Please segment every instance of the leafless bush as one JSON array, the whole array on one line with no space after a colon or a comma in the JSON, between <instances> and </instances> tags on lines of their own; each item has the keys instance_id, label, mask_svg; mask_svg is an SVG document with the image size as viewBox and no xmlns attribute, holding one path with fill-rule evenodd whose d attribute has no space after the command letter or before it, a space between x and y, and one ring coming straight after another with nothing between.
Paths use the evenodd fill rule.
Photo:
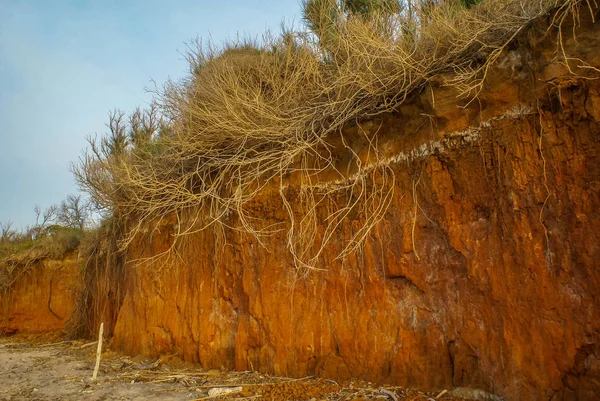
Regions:
<instances>
[{"instance_id":1,"label":"leafless bush","mask_svg":"<svg viewBox=\"0 0 600 401\"><path fill-rule=\"evenodd\" d=\"M5 244L11 241L15 234L15 232L12 228L13 222L11 221L7 221L9 222L0 222L0 242L1 244Z\"/></svg>"},{"instance_id":2,"label":"leafless bush","mask_svg":"<svg viewBox=\"0 0 600 401\"><path fill-rule=\"evenodd\" d=\"M81 195L76 195L70 194L61 202L60 206L57 207L56 216L57 221L64 226L72 228L77 228L84 231L89 214L88 203L83 199Z\"/></svg>"}]
</instances>

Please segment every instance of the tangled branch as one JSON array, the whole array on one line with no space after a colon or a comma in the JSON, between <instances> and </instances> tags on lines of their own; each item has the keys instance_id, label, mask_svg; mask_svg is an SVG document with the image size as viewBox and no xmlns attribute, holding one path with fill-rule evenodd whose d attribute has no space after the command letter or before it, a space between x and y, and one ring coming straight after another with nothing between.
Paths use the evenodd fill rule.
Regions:
<instances>
[{"instance_id":1,"label":"tangled branch","mask_svg":"<svg viewBox=\"0 0 600 401\"><path fill-rule=\"evenodd\" d=\"M488 0L467 9L449 1L426 7L417 1L412 8L382 9L365 18L358 14L324 11L319 20L329 19L329 34L285 31L280 37L266 35L261 46L250 42L232 43L219 52L196 41L189 50L190 74L185 80L168 82L160 93L148 119L138 109L126 128L122 114L111 117L111 142L90 141L91 148L73 169L81 186L91 194L96 203L124 221L128 230L120 244L122 250L147 229L170 216L176 215L174 241L181 241L193 233L216 224L253 234L257 239L287 229L287 245L297 268L306 271L316 268L326 246L337 240L336 232L351 214L362 215L360 228L339 248L342 259L356 249L386 212L393 194L394 175L390 167L381 162L376 133L362 132L369 145L359 153L345 139L341 129L348 124L391 111L441 73L451 73L448 82L466 96L474 96L480 91L488 70L511 40L530 22L553 11L560 13L554 20L560 22L568 15L576 15L582 6L598 9L592 0ZM288 220L280 224L265 224L244 207L269 185L277 185ZM317 209L336 204L325 221L317 221ZM348 154L345 172L336 163L339 152ZM126 145L122 143L127 128L137 132ZM333 185L320 181L326 173ZM230 224L230 216L235 214L237 223Z\"/></svg>"}]
</instances>

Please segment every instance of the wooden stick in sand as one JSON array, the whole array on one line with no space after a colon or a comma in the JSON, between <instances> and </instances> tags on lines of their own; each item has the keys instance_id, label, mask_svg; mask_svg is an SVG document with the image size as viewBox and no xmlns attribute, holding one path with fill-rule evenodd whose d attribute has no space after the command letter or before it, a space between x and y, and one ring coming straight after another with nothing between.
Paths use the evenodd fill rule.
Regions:
<instances>
[{"instance_id":1,"label":"wooden stick in sand","mask_svg":"<svg viewBox=\"0 0 600 401\"><path fill-rule=\"evenodd\" d=\"M99 370L101 357L102 347L103 332L104 328L104 323L102 322L100 326L99 333L98 344L96 358L96 362L92 378L93 381L97 380L97 375Z\"/></svg>"}]
</instances>

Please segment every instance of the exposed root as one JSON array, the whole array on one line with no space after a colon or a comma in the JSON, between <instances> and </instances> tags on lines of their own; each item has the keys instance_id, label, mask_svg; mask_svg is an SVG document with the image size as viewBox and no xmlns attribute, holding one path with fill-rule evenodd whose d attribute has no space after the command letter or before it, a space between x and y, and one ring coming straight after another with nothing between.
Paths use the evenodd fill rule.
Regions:
<instances>
[{"instance_id":1,"label":"exposed root","mask_svg":"<svg viewBox=\"0 0 600 401\"><path fill-rule=\"evenodd\" d=\"M539 123L540 127L540 133L538 139L538 148L542 162L543 176L543 185L546 192L546 196L540 210L539 217L538 219L544 230L545 241L546 245L546 258L548 263L551 263L551 259L550 242L549 233L547 228L543 221L543 214L549 200L551 196L551 193L548 184L548 180L546 166L546 160L544 154L542 145L543 135L543 126L542 115L541 111L538 106Z\"/></svg>"},{"instance_id":2,"label":"exposed root","mask_svg":"<svg viewBox=\"0 0 600 401\"><path fill-rule=\"evenodd\" d=\"M413 203L414 207L413 214L413 219L411 233L413 251L417 260L420 261L420 257L419 256L416 248L415 235L415 230L418 212L419 207L417 193L416 188L420 181L421 177L420 175L417 181L413 180L412 190L413 198Z\"/></svg>"}]
</instances>

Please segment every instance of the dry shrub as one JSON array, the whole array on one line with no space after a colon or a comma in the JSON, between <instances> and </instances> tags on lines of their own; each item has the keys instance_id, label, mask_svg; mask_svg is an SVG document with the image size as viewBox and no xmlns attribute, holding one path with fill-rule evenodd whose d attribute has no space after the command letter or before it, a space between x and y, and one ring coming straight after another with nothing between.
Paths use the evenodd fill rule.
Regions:
<instances>
[{"instance_id":1,"label":"dry shrub","mask_svg":"<svg viewBox=\"0 0 600 401\"><path fill-rule=\"evenodd\" d=\"M174 245L188 234L215 224L227 224L225 217L235 214L239 223L229 227L253 233L258 239L282 229L287 229L288 247L298 268L304 271L317 267L320 254L336 236L336 231L349 215L359 210L366 216L354 236L342 245L340 257L346 256L360 245L373 226L383 217L393 195L394 179L392 169L380 163L376 137L364 135L369 144L366 158L356 154L340 132L347 123L392 111L412 93L424 87L430 79L442 73L452 77L447 83L459 89L464 96L474 97L479 92L488 70L508 43L534 19L553 14L556 27L569 17L577 19L580 8L587 7L594 13L598 6L593 0L488 0L468 9L457 7L455 2L419 2L411 7L377 12L367 17L323 9L320 19L329 20L327 33L285 32L279 37L267 36L261 46L250 43L232 44L220 53L197 46L190 49L191 76L179 82L168 82L157 98L160 111L169 128L164 135L150 134L147 146L129 145L126 151L116 152L92 142L92 148L74 169L78 180L100 205L109 209L128 229L120 245L123 250L139 234L168 216L176 216ZM276 185L288 215L288 221L279 226L264 225L243 207L268 185ZM351 157L351 168L344 172L335 170L332 142L340 142ZM346 191L345 204L339 204L324 221L318 222L316 210L341 191ZM334 172L335 184L318 182L323 171ZM298 189L291 197L289 185Z\"/></svg>"}]
</instances>

